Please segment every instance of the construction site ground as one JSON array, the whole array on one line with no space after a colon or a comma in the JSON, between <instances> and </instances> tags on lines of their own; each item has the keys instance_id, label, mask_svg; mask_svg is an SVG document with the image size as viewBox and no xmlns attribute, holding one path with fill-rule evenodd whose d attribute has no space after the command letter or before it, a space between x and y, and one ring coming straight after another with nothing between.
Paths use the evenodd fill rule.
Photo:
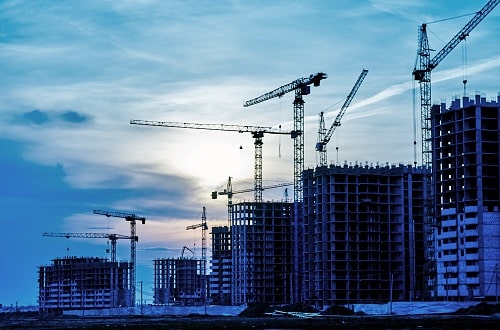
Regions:
<instances>
[{"instance_id":1,"label":"construction site ground","mask_svg":"<svg viewBox=\"0 0 500 330\"><path fill-rule=\"evenodd\" d=\"M336 308L334 312L350 314L351 315L317 315L312 317L307 313L299 317L295 312L271 315L264 313L262 309L255 313L256 309L247 311L237 316L186 315L182 316L153 316L149 315L109 316L42 316L36 312L22 313L0 313L0 329L132 329L198 329L316 329L415 329L422 330L431 329L435 330L444 329L500 329L500 305L482 303L449 313L394 315L370 315L359 312L353 313L341 308ZM252 314L256 316L246 316Z\"/></svg>"}]
</instances>

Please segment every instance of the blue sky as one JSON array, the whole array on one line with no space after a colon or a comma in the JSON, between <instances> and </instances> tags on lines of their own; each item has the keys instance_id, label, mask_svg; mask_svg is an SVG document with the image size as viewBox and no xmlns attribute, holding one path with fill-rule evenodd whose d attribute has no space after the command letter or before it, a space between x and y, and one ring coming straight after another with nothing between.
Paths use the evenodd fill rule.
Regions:
<instances>
[{"instance_id":1,"label":"blue sky","mask_svg":"<svg viewBox=\"0 0 500 330\"><path fill-rule=\"evenodd\" d=\"M186 231L186 226L201 222L202 207L206 205L208 226L226 224L225 199L210 200L211 191L223 189L228 177L232 175L234 190L253 186L254 151L252 135L129 125L130 119L251 125L292 128L293 93L245 109L243 102L312 73L325 72L329 76L305 98L305 167L316 166L315 146L320 111L324 111L328 128L363 68L370 70L328 146L329 162L413 163L413 85L411 73L415 63L419 24L476 12L487 2L426 0L422 1L375 0L303 1L159 1L151 0L93 1L4 1L0 3L0 166L2 179L0 194L2 237L0 244L0 305L37 303L37 266L50 264L52 259L67 255L107 257L105 240L52 238L42 237L42 232L105 232L128 234L130 230L125 220L91 214L94 209L125 211L147 217L146 225L138 224L138 280L144 282L145 291L151 292L153 258L180 256L183 245L201 251L201 231ZM464 46L460 45L433 70L432 100L449 102L463 91L462 77L467 74L467 92L472 95L477 91L493 99L500 90L498 79L500 67L500 12L498 7L472 31ZM293 180L293 141L287 136L265 136L264 140L263 171L264 185ZM430 47L439 51L472 16L428 25ZM129 244L118 241L118 259L129 260ZM284 189L264 190L264 199L282 199ZM254 194L236 195L235 200L252 199Z\"/></svg>"}]
</instances>

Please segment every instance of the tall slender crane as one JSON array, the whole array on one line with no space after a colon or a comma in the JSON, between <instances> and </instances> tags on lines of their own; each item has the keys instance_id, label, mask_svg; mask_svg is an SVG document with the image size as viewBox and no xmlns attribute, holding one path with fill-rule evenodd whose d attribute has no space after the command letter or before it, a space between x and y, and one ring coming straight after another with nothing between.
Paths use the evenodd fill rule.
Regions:
<instances>
[{"instance_id":1,"label":"tall slender crane","mask_svg":"<svg viewBox=\"0 0 500 330\"><path fill-rule=\"evenodd\" d=\"M206 280L206 255L207 251L206 232L208 230L206 214L206 210L205 206L203 206L201 218L202 222L198 224L192 225L186 227L186 230L193 230L201 227L202 231L202 279L203 287L202 292L205 305L206 303L206 297L207 297L206 293L207 289Z\"/></svg>"},{"instance_id":2,"label":"tall slender crane","mask_svg":"<svg viewBox=\"0 0 500 330\"><path fill-rule=\"evenodd\" d=\"M415 80L419 82L420 90L421 143L422 163L427 169L424 179L424 212L426 231L427 246L426 255L426 273L428 274L430 286L434 286L436 267L434 243L435 239L435 229L436 225L434 211L434 189L432 185L432 135L431 72L460 42L466 38L469 34L500 2L500 0L491 0L480 10L474 16L443 48L431 59L430 49L427 34L427 23L422 24L419 29L419 33L417 57L414 69L412 73ZM418 143L414 140L414 148Z\"/></svg>"},{"instance_id":3,"label":"tall slender crane","mask_svg":"<svg viewBox=\"0 0 500 330\"><path fill-rule=\"evenodd\" d=\"M292 132L288 131L283 131L279 129L274 129L270 127L239 125L215 124L186 123L178 122L165 122L157 121L135 120L131 120L129 124L166 127L182 128L206 130L227 131L231 131L241 133L248 132L246 133L251 133L255 141L254 143L255 147L255 159L254 182L254 196L256 202L262 202L262 147L264 134L279 134L292 135Z\"/></svg>"},{"instance_id":4,"label":"tall slender crane","mask_svg":"<svg viewBox=\"0 0 500 330\"><path fill-rule=\"evenodd\" d=\"M140 221L145 225L146 217L140 217L134 214L113 211L93 210L94 214L104 215L107 217L113 217L124 218L125 220L130 222L131 232L131 255L130 259L131 267L130 279L131 287L131 301L134 306L135 304L135 299L136 277L136 246L137 240L134 238L137 237L136 232L136 221Z\"/></svg>"},{"instance_id":5,"label":"tall slender crane","mask_svg":"<svg viewBox=\"0 0 500 330\"><path fill-rule=\"evenodd\" d=\"M307 78L300 78L288 84L282 86L270 92L264 94L256 98L249 100L244 103L244 107L248 107L267 100L277 97L281 97L288 92L295 91L295 97L293 102L294 108L294 129L291 136L294 140L294 202L293 223L294 231L293 235L294 245L294 266L292 284L293 291L292 294L292 302L299 302L301 294L297 289L301 280L300 278L302 271L299 261L299 256L301 253L301 230L300 232L301 222L300 207L303 201L303 186L302 175L304 168L304 103L303 96L310 94L310 84L316 87L320 86L320 81L327 78L326 73L321 73L312 74Z\"/></svg>"},{"instance_id":6,"label":"tall slender crane","mask_svg":"<svg viewBox=\"0 0 500 330\"><path fill-rule=\"evenodd\" d=\"M294 202L302 202L303 198L303 191L302 174L304 167L304 103L303 96L310 94L310 85L319 86L321 81L322 80L327 78L327 74L319 72L321 73L312 74L307 78L300 78L288 84L282 86L272 91L245 102L243 107L248 107L276 97L281 97L288 92L295 91L294 108L294 129L291 136L294 140Z\"/></svg>"},{"instance_id":7,"label":"tall slender crane","mask_svg":"<svg viewBox=\"0 0 500 330\"><path fill-rule=\"evenodd\" d=\"M138 238L136 235L135 237L117 234L97 233L64 233L44 232L41 236L54 237L77 238L104 238L108 239L111 243L111 259L110 257L111 262L116 262L116 244L118 239L132 239L138 242Z\"/></svg>"},{"instance_id":8,"label":"tall slender crane","mask_svg":"<svg viewBox=\"0 0 500 330\"><path fill-rule=\"evenodd\" d=\"M231 214L232 200L233 195L235 194L248 192L255 191L255 186L254 188L250 188L238 190L232 190L232 178L233 177L229 176L228 181L226 187L223 191L218 191L220 192L214 191L212 193L212 199L217 199L217 195L228 195L228 204L227 202L228 210L228 226L232 225L231 224L230 216ZM264 186L263 185L262 190L275 188L293 185L293 182L283 182L285 183L280 183L272 185Z\"/></svg>"},{"instance_id":9,"label":"tall slender crane","mask_svg":"<svg viewBox=\"0 0 500 330\"><path fill-rule=\"evenodd\" d=\"M351 102L357 92L369 70L363 69L356 82L346 99L330 128L327 133L323 125L323 128L320 120L320 126L318 143L316 145L316 150L319 154L319 160L320 158L319 166L327 166L327 150L326 145L330 140L337 127L341 125L340 121L345 113ZM323 120L323 113L321 113L321 117ZM322 121L322 122L324 126L324 121Z\"/></svg>"}]
</instances>

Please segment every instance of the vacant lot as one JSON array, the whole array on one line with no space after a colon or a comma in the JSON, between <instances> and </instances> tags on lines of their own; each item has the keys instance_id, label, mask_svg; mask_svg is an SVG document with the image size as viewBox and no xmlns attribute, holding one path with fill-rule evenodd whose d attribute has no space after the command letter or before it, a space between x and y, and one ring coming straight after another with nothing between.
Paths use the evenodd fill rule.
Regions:
<instances>
[{"instance_id":1,"label":"vacant lot","mask_svg":"<svg viewBox=\"0 0 500 330\"><path fill-rule=\"evenodd\" d=\"M0 320L0 329L133 329L198 329L296 329L415 329L422 330L431 329L435 330L444 329L500 329L500 316L494 316L433 315L425 316L331 316L311 319L279 317L244 318L240 317L131 317L110 317L102 318L74 317L44 318L35 316L19 315L3 315Z\"/></svg>"},{"instance_id":2,"label":"vacant lot","mask_svg":"<svg viewBox=\"0 0 500 330\"><path fill-rule=\"evenodd\" d=\"M327 329L353 329L370 330L374 329L413 330L435 330L448 329L452 330L467 329L473 330L482 329L500 329L500 304L493 304L481 303L474 306L459 309L452 313L423 315L386 315L382 316L364 315L355 315L352 311L340 306L329 309L326 315L309 318L302 318L290 316L265 316L270 310L264 305L256 305L248 308L238 316L229 316L225 317L201 315L179 316L136 316L80 317L72 316L44 317L35 312L25 313L6 313L0 314L0 329L145 329L149 330L160 329L193 329L197 330L208 329L312 329L316 330ZM282 307L289 312L311 312L310 307L302 304L297 304Z\"/></svg>"}]
</instances>

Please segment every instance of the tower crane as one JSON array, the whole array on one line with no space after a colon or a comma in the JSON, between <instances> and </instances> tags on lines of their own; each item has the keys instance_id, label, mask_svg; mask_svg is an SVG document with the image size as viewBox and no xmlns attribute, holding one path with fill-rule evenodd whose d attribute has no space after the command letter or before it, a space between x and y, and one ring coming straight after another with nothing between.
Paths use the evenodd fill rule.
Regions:
<instances>
[{"instance_id":1,"label":"tower crane","mask_svg":"<svg viewBox=\"0 0 500 330\"><path fill-rule=\"evenodd\" d=\"M117 234L97 233L65 233L43 232L42 236L52 237L79 238L105 238L111 241L111 262L116 262L116 244L118 239L130 239L138 241L138 237L136 235L135 237Z\"/></svg>"},{"instance_id":2,"label":"tower crane","mask_svg":"<svg viewBox=\"0 0 500 330\"><path fill-rule=\"evenodd\" d=\"M145 225L146 217L140 217L134 214L127 213L114 211L94 210L93 211L94 214L104 215L107 217L113 217L124 218L125 220L130 222L131 232L131 255L130 259L131 267L130 277L131 289L131 300L134 306L135 304L135 299L136 277L136 246L137 240L134 238L137 237L136 232L136 221L140 221Z\"/></svg>"},{"instance_id":3,"label":"tower crane","mask_svg":"<svg viewBox=\"0 0 500 330\"><path fill-rule=\"evenodd\" d=\"M236 190L232 190L232 177L229 177L226 187L227 188L222 191L216 191L212 192L212 199L217 199L218 194L219 195L227 195L229 200L228 204L232 204L232 196L235 194L250 192L254 191L255 189L256 188L251 188ZM284 183L280 183L271 185L263 186L262 189L263 190L282 187L293 185L293 182L282 182Z\"/></svg>"},{"instance_id":4,"label":"tower crane","mask_svg":"<svg viewBox=\"0 0 500 330\"><path fill-rule=\"evenodd\" d=\"M243 106L248 107L276 97L281 97L288 92L295 91L294 108L294 129L291 136L294 140L294 202L302 202L303 198L303 191L302 174L304 167L304 105L303 96L310 94L310 85L319 86L321 81L322 80L327 78L327 74L319 72L321 73L312 74L307 78L300 78L288 84L282 86L272 91L250 100L246 101Z\"/></svg>"},{"instance_id":5,"label":"tower crane","mask_svg":"<svg viewBox=\"0 0 500 330\"><path fill-rule=\"evenodd\" d=\"M206 302L206 288L207 290L206 283L206 256L207 250L206 235L206 231L208 230L206 214L206 210L205 206L203 206L201 218L202 222L198 224L192 225L186 227L186 230L196 229L201 227L202 231L202 270L203 292L202 290L204 302Z\"/></svg>"},{"instance_id":6,"label":"tower crane","mask_svg":"<svg viewBox=\"0 0 500 330\"><path fill-rule=\"evenodd\" d=\"M301 224L300 208L299 207L303 201L303 186L302 175L304 168L304 103L303 96L310 94L310 84L316 87L320 86L320 81L327 78L327 73L318 72L320 73L312 74L307 78L300 78L288 84L282 86L270 92L264 94L256 98L246 101L243 106L246 107L277 97L281 97L288 92L295 91L295 97L293 102L294 108L294 129L291 136L294 140L294 202L293 223L294 231L293 235L294 245L293 249L294 253L294 271L292 283L293 288L299 288L300 281L299 277L302 273L299 261L301 234L300 230ZM296 289L292 293L292 301L295 302L299 301L301 293Z\"/></svg>"},{"instance_id":7,"label":"tower crane","mask_svg":"<svg viewBox=\"0 0 500 330\"><path fill-rule=\"evenodd\" d=\"M181 254L181 258L184 258L184 254L185 250L186 250L190 251L194 256L194 252L186 246L183 246L182 252Z\"/></svg>"},{"instance_id":8,"label":"tower crane","mask_svg":"<svg viewBox=\"0 0 500 330\"><path fill-rule=\"evenodd\" d=\"M323 113L321 113L319 136L318 141L316 145L316 150L319 154L319 160L320 158L319 166L327 166L327 150L326 145L330 140L337 127L341 125L340 121L345 113L355 95L367 74L369 70L363 69L356 82L352 89L348 95L344 103L327 133L324 124Z\"/></svg>"},{"instance_id":9,"label":"tower crane","mask_svg":"<svg viewBox=\"0 0 500 330\"><path fill-rule=\"evenodd\" d=\"M262 147L264 134L281 134L292 135L293 132L275 129L268 127L241 125L213 124L188 123L174 122L148 121L144 120L131 120L129 124L166 127L182 128L206 130L227 131L242 133L246 132L251 133L255 141L254 143L255 147L255 160L254 183L254 196L256 202L262 202Z\"/></svg>"},{"instance_id":10,"label":"tower crane","mask_svg":"<svg viewBox=\"0 0 500 330\"><path fill-rule=\"evenodd\" d=\"M233 191L232 186L232 180L231 176L229 176L228 181L226 187L227 188L222 191L218 191L220 192L214 191L212 193L212 199L217 199L218 194L219 195L227 195L228 197L228 204L227 202L228 210L228 226L232 225L231 224L230 216L231 212L232 201L232 197L234 194L243 193L254 191L255 191L255 186L254 188L250 188L238 190ZM282 183L272 185L264 186L263 185L262 190L275 188L293 185L293 182L286 182Z\"/></svg>"},{"instance_id":11,"label":"tower crane","mask_svg":"<svg viewBox=\"0 0 500 330\"><path fill-rule=\"evenodd\" d=\"M443 48L431 59L430 49L427 34L427 23L423 23L419 28L419 32L417 56L415 66L412 73L414 80L418 81L420 86L420 96L421 142L422 164L428 169L424 177L424 213L427 239L426 264L426 271L429 275L430 282L435 281L435 274L436 270L434 244L434 233L436 225L434 214L434 190L432 184L432 134L431 73L437 66L460 42L466 38L469 34L500 2L500 0L491 0L480 10L474 16ZM414 140L414 149L418 143ZM415 157L416 159L416 148L415 150Z\"/></svg>"}]
</instances>

